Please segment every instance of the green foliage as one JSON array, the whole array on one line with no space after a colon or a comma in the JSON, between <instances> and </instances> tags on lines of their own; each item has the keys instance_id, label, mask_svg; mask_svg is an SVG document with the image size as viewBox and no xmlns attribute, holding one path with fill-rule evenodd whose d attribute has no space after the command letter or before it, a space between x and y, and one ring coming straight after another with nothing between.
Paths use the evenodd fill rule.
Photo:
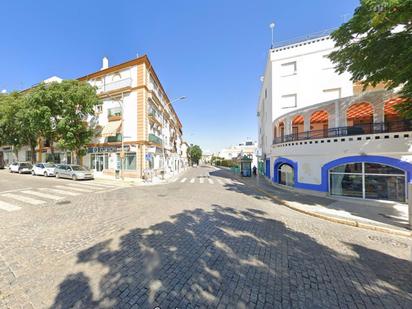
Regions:
<instances>
[{"instance_id":1,"label":"green foliage","mask_svg":"<svg viewBox=\"0 0 412 309\"><path fill-rule=\"evenodd\" d=\"M191 163L192 164L198 164L202 156L202 152L201 148L197 145L191 145L188 150L188 156Z\"/></svg>"},{"instance_id":2,"label":"green foliage","mask_svg":"<svg viewBox=\"0 0 412 309\"><path fill-rule=\"evenodd\" d=\"M412 0L361 0L360 6L355 11L352 19L345 23L338 29L331 34L336 43L337 50L331 53L330 58L336 65L336 71L342 73L346 71L350 72L354 81L362 81L365 87L369 85L375 86L379 83L385 83L388 89L392 89L402 85L401 95L407 100L399 108L400 112L407 118L412 118L412 13Z\"/></svg>"},{"instance_id":3,"label":"green foliage","mask_svg":"<svg viewBox=\"0 0 412 309\"><path fill-rule=\"evenodd\" d=\"M93 135L93 129L87 124L87 118L94 114L94 106L100 103L94 88L87 83L74 80L67 80L60 83L41 84L25 92L0 95L0 144L14 146L15 151L24 145L30 145L34 162L35 156L35 147L41 137L49 140L52 146L54 141L63 149L74 152L77 158L85 153L84 146L90 142Z\"/></svg>"},{"instance_id":4,"label":"green foliage","mask_svg":"<svg viewBox=\"0 0 412 309\"><path fill-rule=\"evenodd\" d=\"M233 160L226 160L222 158L215 160L215 164L216 166L229 167L238 167L239 163Z\"/></svg>"}]
</instances>

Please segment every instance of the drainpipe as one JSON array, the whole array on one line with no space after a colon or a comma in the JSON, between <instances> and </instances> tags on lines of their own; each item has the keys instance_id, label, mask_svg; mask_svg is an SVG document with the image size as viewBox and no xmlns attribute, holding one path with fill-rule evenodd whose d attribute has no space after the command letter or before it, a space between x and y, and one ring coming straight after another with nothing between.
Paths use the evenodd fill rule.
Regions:
<instances>
[{"instance_id":1,"label":"drainpipe","mask_svg":"<svg viewBox=\"0 0 412 309\"><path fill-rule=\"evenodd\" d=\"M408 183L408 211L409 223L409 227L412 231L412 183Z\"/></svg>"}]
</instances>

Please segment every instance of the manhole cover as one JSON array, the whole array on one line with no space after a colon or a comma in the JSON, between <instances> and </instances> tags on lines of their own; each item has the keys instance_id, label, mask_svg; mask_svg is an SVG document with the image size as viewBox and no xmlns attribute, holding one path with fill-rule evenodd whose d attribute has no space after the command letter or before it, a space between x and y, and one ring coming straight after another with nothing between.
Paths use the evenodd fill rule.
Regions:
<instances>
[{"instance_id":1,"label":"manhole cover","mask_svg":"<svg viewBox=\"0 0 412 309\"><path fill-rule=\"evenodd\" d=\"M65 200L61 201L56 202L56 204L61 205L69 204L72 202Z\"/></svg>"},{"instance_id":2,"label":"manhole cover","mask_svg":"<svg viewBox=\"0 0 412 309\"><path fill-rule=\"evenodd\" d=\"M373 236L371 235L367 237L370 239L370 240L380 242L380 243L392 245L392 246L400 248L407 248L408 246L407 244L390 238L379 236Z\"/></svg>"}]
</instances>

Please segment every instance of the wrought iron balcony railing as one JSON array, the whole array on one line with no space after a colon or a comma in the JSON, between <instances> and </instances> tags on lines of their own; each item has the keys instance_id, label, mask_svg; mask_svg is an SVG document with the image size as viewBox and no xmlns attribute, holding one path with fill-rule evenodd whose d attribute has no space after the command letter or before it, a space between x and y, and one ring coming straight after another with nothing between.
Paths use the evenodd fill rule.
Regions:
<instances>
[{"instance_id":1,"label":"wrought iron balcony railing","mask_svg":"<svg viewBox=\"0 0 412 309\"><path fill-rule=\"evenodd\" d=\"M371 134L386 133L397 132L412 131L412 120L403 120L401 121L392 121L380 123L376 123L358 124L351 126L340 127L332 128L321 130L316 130L294 133L274 138L273 144L277 144L287 142L295 141L337 137L359 135Z\"/></svg>"}]
</instances>

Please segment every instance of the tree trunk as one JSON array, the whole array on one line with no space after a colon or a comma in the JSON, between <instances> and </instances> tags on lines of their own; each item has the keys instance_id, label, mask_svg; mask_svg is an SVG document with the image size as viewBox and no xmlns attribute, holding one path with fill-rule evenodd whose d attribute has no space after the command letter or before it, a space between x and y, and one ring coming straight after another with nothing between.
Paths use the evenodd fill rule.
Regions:
<instances>
[{"instance_id":1,"label":"tree trunk","mask_svg":"<svg viewBox=\"0 0 412 309\"><path fill-rule=\"evenodd\" d=\"M36 156L35 147L37 147L32 145L30 146L31 150L31 162L32 164L36 163Z\"/></svg>"}]
</instances>

